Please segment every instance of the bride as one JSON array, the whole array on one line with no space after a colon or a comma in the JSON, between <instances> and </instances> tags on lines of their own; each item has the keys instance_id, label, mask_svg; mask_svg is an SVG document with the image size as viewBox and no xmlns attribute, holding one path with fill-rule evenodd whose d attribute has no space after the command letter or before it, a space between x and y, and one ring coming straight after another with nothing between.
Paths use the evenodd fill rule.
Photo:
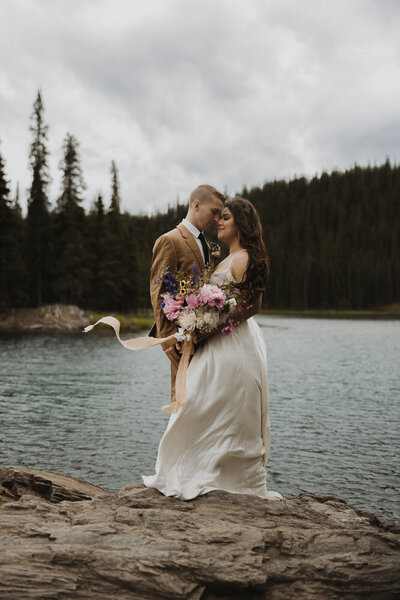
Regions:
<instances>
[{"instance_id":1,"label":"bride","mask_svg":"<svg viewBox=\"0 0 400 600\"><path fill-rule=\"evenodd\" d=\"M211 282L220 285L234 281L246 298L254 299L248 304L247 314L242 310L235 315L236 327L227 337L216 332L198 347L188 367L186 379L186 401L176 414L172 414L159 445L154 476L141 476L145 486L155 488L167 496L172 496L187 500L214 490L225 490L233 493L250 494L269 499L283 498L278 492L267 491L265 466L268 458L270 443L266 349L260 329L250 314L256 314L254 308L261 305L261 296L268 273L268 262L259 217L253 205L245 199L237 197L227 201L218 224L218 239L229 245L229 256L220 263L212 275Z\"/></svg>"}]
</instances>

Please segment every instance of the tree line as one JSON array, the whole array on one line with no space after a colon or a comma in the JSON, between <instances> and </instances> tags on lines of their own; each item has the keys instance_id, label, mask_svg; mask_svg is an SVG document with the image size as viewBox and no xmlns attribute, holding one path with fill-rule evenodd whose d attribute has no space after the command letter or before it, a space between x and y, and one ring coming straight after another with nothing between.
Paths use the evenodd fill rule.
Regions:
<instances>
[{"instance_id":1,"label":"tree line","mask_svg":"<svg viewBox=\"0 0 400 600\"><path fill-rule=\"evenodd\" d=\"M108 311L133 311L150 306L149 275L153 243L157 237L177 224L186 213L187 204L179 203L151 216L133 215L121 211L119 175L114 160L110 167L111 195L108 203L100 193L88 212L83 209L85 186L80 160L78 139L68 133L63 142L62 178L61 191L55 206L51 207L48 198L49 175L47 142L48 128L44 119L44 105L39 91L34 104L31 122L30 164L32 175L26 218L22 215L18 190L12 199L4 158L0 155L0 308L37 306L54 302L80 305L84 308ZM391 304L400 301L400 201L400 168L387 160L383 165L363 167L357 166L343 172L334 171L309 180L304 177L268 182L262 187L245 188L239 193L255 205L260 215L271 267L271 274L264 299L265 307L286 309L367 309ZM216 240L216 230L209 237Z\"/></svg>"},{"instance_id":2,"label":"tree line","mask_svg":"<svg viewBox=\"0 0 400 600\"><path fill-rule=\"evenodd\" d=\"M271 276L268 287L268 304L273 307L305 309L309 308L368 309L400 302L400 166L391 165L388 158L383 165L363 167L357 166L343 172L334 171L308 180L302 177L288 181L277 181L266 183L262 188L244 189L242 195L252 201L259 211L266 235L266 241L271 263Z\"/></svg>"}]
</instances>

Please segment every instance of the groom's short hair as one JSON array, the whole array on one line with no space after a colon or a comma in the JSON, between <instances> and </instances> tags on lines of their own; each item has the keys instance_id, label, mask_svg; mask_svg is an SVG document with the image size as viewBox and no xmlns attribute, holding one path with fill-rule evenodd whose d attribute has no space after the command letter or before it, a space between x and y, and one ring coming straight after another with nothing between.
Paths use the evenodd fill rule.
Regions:
<instances>
[{"instance_id":1,"label":"groom's short hair","mask_svg":"<svg viewBox=\"0 0 400 600\"><path fill-rule=\"evenodd\" d=\"M195 200L197 200L201 203L206 203L210 201L212 197L216 197L220 199L224 204L225 200L225 196L214 187L206 184L203 184L198 186L191 192L189 205L192 206Z\"/></svg>"}]
</instances>

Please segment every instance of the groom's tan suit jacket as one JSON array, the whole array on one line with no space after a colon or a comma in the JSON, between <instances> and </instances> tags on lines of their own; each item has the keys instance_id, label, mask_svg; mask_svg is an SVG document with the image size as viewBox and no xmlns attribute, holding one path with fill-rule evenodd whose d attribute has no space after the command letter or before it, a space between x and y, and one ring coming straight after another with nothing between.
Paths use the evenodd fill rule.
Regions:
<instances>
[{"instance_id":1,"label":"groom's tan suit jacket","mask_svg":"<svg viewBox=\"0 0 400 600\"><path fill-rule=\"evenodd\" d=\"M150 294L154 313L155 321L149 335L157 338L169 336L176 332L177 328L174 322L168 320L162 311L161 304L163 300L161 295L165 290L162 283L157 281L162 272L162 267L169 267L174 274L177 271L190 272L193 267L193 263L196 262L198 267L203 270L205 266L201 252L195 238L191 232L181 223L175 228L159 237L154 244L150 277ZM173 401L175 398L175 381L177 368L173 362L171 362L171 396ZM212 259L210 254L210 265L212 268ZM162 345L164 350L167 349Z\"/></svg>"}]
</instances>

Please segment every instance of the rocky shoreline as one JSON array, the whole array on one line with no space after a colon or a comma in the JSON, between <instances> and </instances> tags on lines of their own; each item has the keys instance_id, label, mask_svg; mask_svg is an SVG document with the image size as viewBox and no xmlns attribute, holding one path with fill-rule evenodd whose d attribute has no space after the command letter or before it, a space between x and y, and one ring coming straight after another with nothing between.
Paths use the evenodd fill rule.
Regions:
<instances>
[{"instance_id":1,"label":"rocky shoreline","mask_svg":"<svg viewBox=\"0 0 400 600\"><path fill-rule=\"evenodd\" d=\"M10 600L46 599L145 600L180 598L193 600L236 599L271 600L350 599L394 599L400 596L400 526L380 520L370 513L351 506L338 497L306 494L274 501L220 491L215 491L190 501L167 498L155 490L139 485L129 486L112 495L97 486L69 476L7 466L0 473L0 538L2 549L0 556L0 598Z\"/></svg>"},{"instance_id":2,"label":"rocky shoreline","mask_svg":"<svg viewBox=\"0 0 400 600\"><path fill-rule=\"evenodd\" d=\"M108 313L104 312L85 311L74 305L51 304L36 308L15 308L6 310L0 313L0 333L29 332L77 333L82 331L89 323L93 323ZM143 314L116 314L111 310L112 315L119 319L122 332L133 332L149 330L153 323L153 316L151 311L142 311Z\"/></svg>"},{"instance_id":3,"label":"rocky shoreline","mask_svg":"<svg viewBox=\"0 0 400 600\"><path fill-rule=\"evenodd\" d=\"M0 314L0 331L7 332L48 332L52 331L63 332L76 332L81 331L88 324L88 320L85 315L84 311L77 306L73 305L52 304L36 308L16 308L10 309Z\"/></svg>"}]
</instances>

